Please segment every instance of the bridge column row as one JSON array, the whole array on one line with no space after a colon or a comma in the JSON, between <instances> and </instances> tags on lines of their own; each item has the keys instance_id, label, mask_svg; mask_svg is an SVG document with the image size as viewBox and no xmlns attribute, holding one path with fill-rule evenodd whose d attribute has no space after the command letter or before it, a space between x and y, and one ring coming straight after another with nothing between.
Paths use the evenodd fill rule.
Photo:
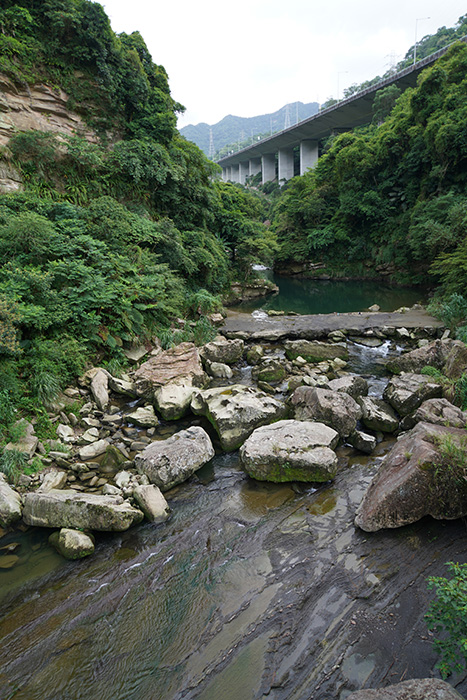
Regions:
<instances>
[{"instance_id":1,"label":"bridge column row","mask_svg":"<svg viewBox=\"0 0 467 700\"><path fill-rule=\"evenodd\" d=\"M238 182L244 186L247 176L253 176L261 172L262 174L262 184L278 179L279 183L286 181L294 177L294 152L293 147L279 149L277 156L277 177L276 174L276 153L264 154L260 157L241 162L238 164L223 167L222 176L224 181ZM302 175L308 170L314 167L318 160L318 141L314 140L304 140L300 142L300 175Z\"/></svg>"}]
</instances>

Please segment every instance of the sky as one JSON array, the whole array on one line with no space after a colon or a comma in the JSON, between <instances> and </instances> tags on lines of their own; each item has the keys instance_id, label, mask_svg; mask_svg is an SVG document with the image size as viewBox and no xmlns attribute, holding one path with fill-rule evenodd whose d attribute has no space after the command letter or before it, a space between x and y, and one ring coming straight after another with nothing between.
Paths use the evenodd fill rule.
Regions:
<instances>
[{"instance_id":1,"label":"sky","mask_svg":"<svg viewBox=\"0 0 467 700\"><path fill-rule=\"evenodd\" d=\"M301 0L235 0L229 3L218 0L165 0L161 2L146 0L101 0L116 33L140 31L156 64L164 66L168 74L172 97L186 107L185 113L179 117L178 126L203 122L213 125L229 114L246 117L274 112L286 104L297 101L322 103L331 97L341 98L345 88L383 74L405 55L410 46L427 34L433 34L441 26L452 27L461 15L467 14L467 2L459 0Z\"/></svg>"}]
</instances>

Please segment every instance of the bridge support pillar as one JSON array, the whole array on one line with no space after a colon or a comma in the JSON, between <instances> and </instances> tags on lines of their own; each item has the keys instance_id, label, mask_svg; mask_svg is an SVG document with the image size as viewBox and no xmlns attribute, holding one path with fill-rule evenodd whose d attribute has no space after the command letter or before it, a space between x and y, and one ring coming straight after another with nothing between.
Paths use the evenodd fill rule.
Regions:
<instances>
[{"instance_id":1,"label":"bridge support pillar","mask_svg":"<svg viewBox=\"0 0 467 700\"><path fill-rule=\"evenodd\" d=\"M243 185L245 185L247 175L249 174L249 162L241 162L238 167L239 173L239 177L238 182Z\"/></svg>"},{"instance_id":2,"label":"bridge support pillar","mask_svg":"<svg viewBox=\"0 0 467 700\"><path fill-rule=\"evenodd\" d=\"M278 155L278 174L279 184L282 180L286 181L294 177L294 157L293 148L285 148L279 150Z\"/></svg>"},{"instance_id":3,"label":"bridge support pillar","mask_svg":"<svg viewBox=\"0 0 467 700\"><path fill-rule=\"evenodd\" d=\"M300 175L304 175L307 170L313 168L316 164L318 160L318 140L304 140L300 142Z\"/></svg>"},{"instance_id":4,"label":"bridge support pillar","mask_svg":"<svg viewBox=\"0 0 467 700\"><path fill-rule=\"evenodd\" d=\"M275 180L276 176L275 167L275 154L266 154L262 156L261 160L262 164L262 184L265 184L266 182Z\"/></svg>"},{"instance_id":5,"label":"bridge support pillar","mask_svg":"<svg viewBox=\"0 0 467 700\"><path fill-rule=\"evenodd\" d=\"M228 166L222 168L222 180L224 181L228 181L230 178L230 167Z\"/></svg>"},{"instance_id":6,"label":"bridge support pillar","mask_svg":"<svg viewBox=\"0 0 467 700\"><path fill-rule=\"evenodd\" d=\"M253 158L249 160L249 176L253 176L261 172L261 158Z\"/></svg>"},{"instance_id":7,"label":"bridge support pillar","mask_svg":"<svg viewBox=\"0 0 467 700\"><path fill-rule=\"evenodd\" d=\"M231 166L230 181L233 182L239 182L239 165L237 164Z\"/></svg>"}]
</instances>

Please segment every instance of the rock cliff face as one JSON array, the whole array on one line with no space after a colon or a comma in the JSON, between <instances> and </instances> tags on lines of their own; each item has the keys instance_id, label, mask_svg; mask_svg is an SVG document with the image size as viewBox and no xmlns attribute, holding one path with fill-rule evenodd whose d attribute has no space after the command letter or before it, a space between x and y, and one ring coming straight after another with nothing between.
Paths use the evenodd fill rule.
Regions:
<instances>
[{"instance_id":1,"label":"rock cliff face","mask_svg":"<svg viewBox=\"0 0 467 700\"><path fill-rule=\"evenodd\" d=\"M5 146L16 131L36 130L67 135L79 134L91 141L97 141L96 135L89 129L80 116L67 109L68 96L63 90L40 84L32 86L16 86L6 75L0 74L0 146ZM5 161L0 163L0 192L13 192L21 189L21 178L17 171Z\"/></svg>"}]
</instances>

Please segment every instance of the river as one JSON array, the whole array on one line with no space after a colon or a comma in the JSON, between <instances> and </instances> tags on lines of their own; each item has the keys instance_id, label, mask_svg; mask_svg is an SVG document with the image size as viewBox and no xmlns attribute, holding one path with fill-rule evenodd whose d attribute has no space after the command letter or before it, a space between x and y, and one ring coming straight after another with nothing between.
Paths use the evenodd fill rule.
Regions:
<instances>
[{"instance_id":1,"label":"river","mask_svg":"<svg viewBox=\"0 0 467 700\"><path fill-rule=\"evenodd\" d=\"M411 306L416 303L425 303L428 296L428 290L420 287L397 287L380 282L361 280L356 281L306 279L301 277L288 277L274 274L271 270L265 268L257 271L258 275L271 281L279 287L279 293L241 304L235 308L239 311L250 312L256 309L271 310L309 314L345 313L362 311L375 304L379 305L382 311L393 311L402 306Z\"/></svg>"},{"instance_id":2,"label":"river","mask_svg":"<svg viewBox=\"0 0 467 700\"><path fill-rule=\"evenodd\" d=\"M431 675L437 659L423 618L432 595L426 589L426 577L445 574L445 561L467 561L465 521L439 522L429 518L398 530L369 534L356 529L352 519L368 484L394 439L383 440L370 458L345 447L339 448L340 469L335 482L317 487L260 483L248 478L239 466L238 453L219 454L190 481L166 493L173 515L162 525L146 524L118 534L98 534L95 556L76 562L65 562L47 546L47 532L35 529L7 534L0 543L18 542L19 564L10 570L0 570L0 637L2 653L0 692L1 699L34 700L342 700L353 690ZM371 393L381 392L381 359L388 351L387 344L376 349L352 345L352 362L359 371L372 374ZM467 696L466 674L450 679Z\"/></svg>"}]
</instances>

